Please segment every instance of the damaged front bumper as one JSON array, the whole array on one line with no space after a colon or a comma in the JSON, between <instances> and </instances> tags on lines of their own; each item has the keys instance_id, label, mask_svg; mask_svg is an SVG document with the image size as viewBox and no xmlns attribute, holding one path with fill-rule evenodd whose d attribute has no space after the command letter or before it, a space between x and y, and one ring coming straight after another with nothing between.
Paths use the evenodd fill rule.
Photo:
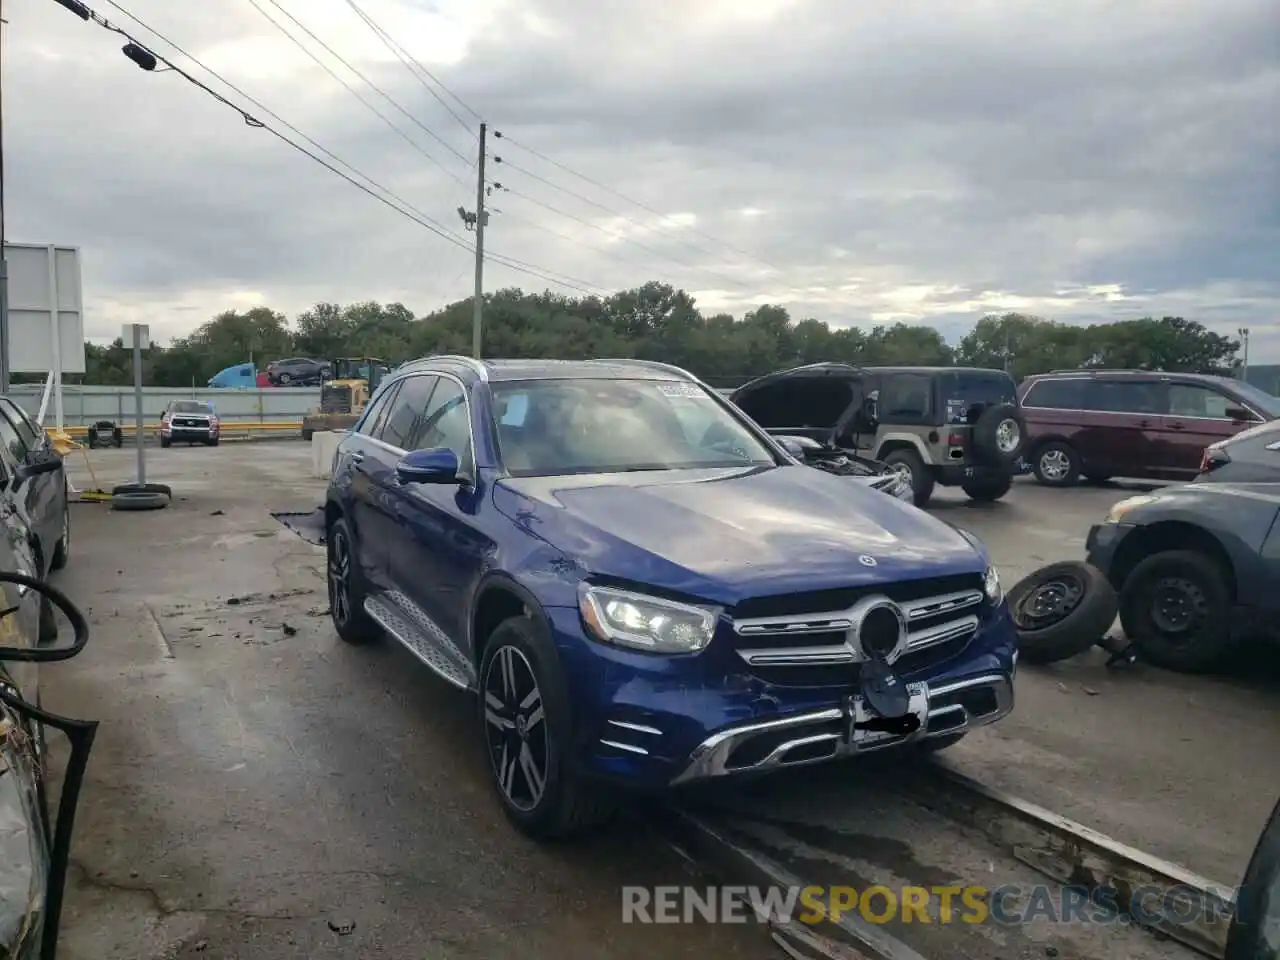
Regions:
<instances>
[{"instance_id":1,"label":"damaged front bumper","mask_svg":"<svg viewBox=\"0 0 1280 960\"><path fill-rule=\"evenodd\" d=\"M1012 711L1014 703L1013 675L993 673L963 679L917 685L918 704L912 704L922 720L918 731L901 737L879 734L863 740L853 729L857 708L852 697L843 706L730 727L709 737L694 750L682 772L671 782L675 785L725 776L768 772L775 769L826 762L843 757L895 747L935 737L953 735L1000 720Z\"/></svg>"}]
</instances>

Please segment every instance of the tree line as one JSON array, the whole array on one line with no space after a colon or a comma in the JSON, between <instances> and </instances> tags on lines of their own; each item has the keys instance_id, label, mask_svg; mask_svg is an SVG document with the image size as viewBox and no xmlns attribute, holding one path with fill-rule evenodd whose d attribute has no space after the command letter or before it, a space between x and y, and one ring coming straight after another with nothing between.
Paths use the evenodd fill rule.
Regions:
<instances>
[{"instance_id":1,"label":"tree line","mask_svg":"<svg viewBox=\"0 0 1280 960\"><path fill-rule=\"evenodd\" d=\"M1230 374L1235 368L1239 343L1182 317L1145 318L1080 326L1017 313L986 316L953 348L934 327L918 324L834 327L815 319L793 320L781 306L760 306L738 320L727 314L703 314L688 293L658 281L602 299L504 289L484 297L484 355L492 357L630 357L665 361L688 369L715 386L731 386L779 368L822 360L866 365L962 365L1009 369L1016 379L1059 368L1105 367ZM401 303L320 303L290 321L284 314L265 307L220 313L187 336L146 351L143 374L147 385L178 387L203 386L215 372L251 360L261 369L271 360L293 356L317 358L375 356L394 363L434 353L470 353L473 301L466 298L420 317ZM107 346L86 344L86 374L65 381L107 385L132 384L131 351L118 340Z\"/></svg>"}]
</instances>

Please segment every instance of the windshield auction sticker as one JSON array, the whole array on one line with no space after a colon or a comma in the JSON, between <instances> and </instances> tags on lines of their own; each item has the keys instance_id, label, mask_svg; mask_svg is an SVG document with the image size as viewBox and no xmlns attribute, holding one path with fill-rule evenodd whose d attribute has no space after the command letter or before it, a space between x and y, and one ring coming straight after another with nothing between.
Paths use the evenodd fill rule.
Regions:
<instances>
[{"instance_id":1,"label":"windshield auction sticker","mask_svg":"<svg viewBox=\"0 0 1280 960\"><path fill-rule=\"evenodd\" d=\"M704 391L694 384L678 382L666 383L658 383L658 390L665 396L671 398L677 398L698 399L707 397Z\"/></svg>"}]
</instances>

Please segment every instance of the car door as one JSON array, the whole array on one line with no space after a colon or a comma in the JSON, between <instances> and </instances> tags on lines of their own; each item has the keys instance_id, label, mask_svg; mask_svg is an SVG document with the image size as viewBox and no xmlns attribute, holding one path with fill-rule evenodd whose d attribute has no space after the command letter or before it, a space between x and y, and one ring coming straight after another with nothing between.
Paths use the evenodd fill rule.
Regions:
<instances>
[{"instance_id":1,"label":"car door","mask_svg":"<svg viewBox=\"0 0 1280 960\"><path fill-rule=\"evenodd\" d=\"M51 525L53 479L62 484L61 471L29 477L23 476L20 468L31 462L33 455L7 413L0 412L0 444L4 445L13 463L5 496L19 516L22 523L37 535L41 550L42 567L37 574L43 577L48 569L57 537L48 535Z\"/></svg>"},{"instance_id":2,"label":"car door","mask_svg":"<svg viewBox=\"0 0 1280 960\"><path fill-rule=\"evenodd\" d=\"M474 449L470 403L462 382L442 373L416 424L409 446L419 450L445 448L455 451L460 463L459 475L468 479L456 484L397 484L395 490L395 521L399 530L392 542L391 565L396 586L453 641L460 651L467 654L467 617L470 596L494 544L475 524L476 510L481 494L475 483Z\"/></svg>"},{"instance_id":3,"label":"car door","mask_svg":"<svg viewBox=\"0 0 1280 960\"><path fill-rule=\"evenodd\" d=\"M59 469L31 478L40 512L37 532L46 554L46 563L52 556L52 551L61 537L66 501L66 478L64 470ZM0 398L0 409L18 433L25 451L24 465L36 465L54 459L61 465L63 459L43 429L33 422L22 408L7 398Z\"/></svg>"},{"instance_id":4,"label":"car door","mask_svg":"<svg viewBox=\"0 0 1280 960\"><path fill-rule=\"evenodd\" d=\"M1142 478L1161 477L1162 461L1156 441L1160 428L1160 419L1165 408L1164 387L1157 379L1099 378L1088 381L1082 389L1082 425L1076 434L1076 443L1087 469L1095 473Z\"/></svg>"},{"instance_id":5,"label":"car door","mask_svg":"<svg viewBox=\"0 0 1280 960\"><path fill-rule=\"evenodd\" d=\"M388 483L399 454L382 438L395 409L401 384L392 385L369 406L365 415L339 449L340 461L333 474L347 479L347 493L357 556L367 582L380 590L390 587L388 552L385 538L392 522L393 509L389 501Z\"/></svg>"},{"instance_id":6,"label":"car door","mask_svg":"<svg viewBox=\"0 0 1280 960\"><path fill-rule=\"evenodd\" d=\"M1189 479L1198 473L1204 450L1209 445L1229 438L1252 424L1227 416L1227 410L1241 407L1240 402L1207 385L1174 382L1167 385L1167 413L1161 417L1160 442L1163 459L1163 475L1169 479Z\"/></svg>"}]
</instances>

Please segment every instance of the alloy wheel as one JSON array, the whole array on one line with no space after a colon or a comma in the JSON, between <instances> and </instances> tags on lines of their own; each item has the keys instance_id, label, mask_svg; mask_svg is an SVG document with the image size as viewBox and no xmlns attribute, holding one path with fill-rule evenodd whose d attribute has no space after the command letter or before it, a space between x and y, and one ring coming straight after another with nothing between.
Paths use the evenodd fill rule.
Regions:
<instances>
[{"instance_id":1,"label":"alloy wheel","mask_svg":"<svg viewBox=\"0 0 1280 960\"><path fill-rule=\"evenodd\" d=\"M331 614L336 624L343 626L349 621L351 613L350 593L351 553L346 535L340 531L332 531L329 542L328 587Z\"/></svg>"},{"instance_id":2,"label":"alloy wheel","mask_svg":"<svg viewBox=\"0 0 1280 960\"><path fill-rule=\"evenodd\" d=\"M521 651L511 646L501 646L489 661L483 684L485 726L491 762L499 788L510 805L521 812L532 811L545 793L550 744L541 693L529 661Z\"/></svg>"},{"instance_id":3,"label":"alloy wheel","mask_svg":"<svg viewBox=\"0 0 1280 960\"><path fill-rule=\"evenodd\" d=\"M1017 449L1021 440L1020 429L1017 422L1012 419L1005 419L999 424L996 430L996 444L1001 453L1008 455Z\"/></svg>"},{"instance_id":4,"label":"alloy wheel","mask_svg":"<svg viewBox=\"0 0 1280 960\"><path fill-rule=\"evenodd\" d=\"M1039 458L1040 471L1043 477L1051 481L1062 481L1069 475L1071 465L1070 460L1066 452L1058 447L1042 452Z\"/></svg>"}]
</instances>

